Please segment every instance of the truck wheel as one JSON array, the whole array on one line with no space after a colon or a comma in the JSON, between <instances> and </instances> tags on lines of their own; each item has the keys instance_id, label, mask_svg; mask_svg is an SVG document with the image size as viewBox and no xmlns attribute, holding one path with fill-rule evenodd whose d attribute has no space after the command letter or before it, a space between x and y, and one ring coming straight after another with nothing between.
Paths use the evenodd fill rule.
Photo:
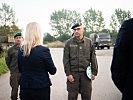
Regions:
<instances>
[{"instance_id":1,"label":"truck wheel","mask_svg":"<svg viewBox=\"0 0 133 100\"><path fill-rule=\"evenodd\" d=\"M110 49L110 46L106 47L109 49Z\"/></svg>"},{"instance_id":2,"label":"truck wheel","mask_svg":"<svg viewBox=\"0 0 133 100\"><path fill-rule=\"evenodd\" d=\"M99 46L97 46L97 50L99 50Z\"/></svg>"},{"instance_id":3,"label":"truck wheel","mask_svg":"<svg viewBox=\"0 0 133 100\"><path fill-rule=\"evenodd\" d=\"M104 49L104 47L101 47L101 49Z\"/></svg>"}]
</instances>

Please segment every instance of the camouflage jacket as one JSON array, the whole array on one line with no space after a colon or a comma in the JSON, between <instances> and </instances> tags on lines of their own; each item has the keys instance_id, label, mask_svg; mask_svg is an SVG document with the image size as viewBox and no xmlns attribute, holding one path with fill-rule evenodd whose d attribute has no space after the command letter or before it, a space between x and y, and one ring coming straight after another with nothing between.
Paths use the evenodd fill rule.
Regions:
<instances>
[{"instance_id":1,"label":"camouflage jacket","mask_svg":"<svg viewBox=\"0 0 133 100\"><path fill-rule=\"evenodd\" d=\"M8 49L6 58L5 59L7 65L11 73L13 72L14 74L14 72L18 73L19 72L18 67L18 52L19 46L17 45L16 45L12 46L12 47Z\"/></svg>"},{"instance_id":2,"label":"camouflage jacket","mask_svg":"<svg viewBox=\"0 0 133 100\"><path fill-rule=\"evenodd\" d=\"M64 49L63 59L64 69L67 76L71 74L71 71L86 71L88 65L91 65L92 73L92 74L97 75L98 69L97 61L95 51L95 49L93 45L91 40L88 38L84 36L85 37L81 40L77 40L74 36L74 38L70 38L70 39L66 41Z\"/></svg>"}]
</instances>

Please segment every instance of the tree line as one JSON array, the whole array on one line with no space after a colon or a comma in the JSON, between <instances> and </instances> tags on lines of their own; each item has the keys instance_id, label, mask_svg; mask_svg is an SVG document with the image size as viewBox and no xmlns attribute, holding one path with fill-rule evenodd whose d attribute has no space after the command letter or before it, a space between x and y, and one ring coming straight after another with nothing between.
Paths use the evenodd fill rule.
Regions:
<instances>
[{"instance_id":1,"label":"tree line","mask_svg":"<svg viewBox=\"0 0 133 100\"><path fill-rule=\"evenodd\" d=\"M124 20L131 18L131 12L129 10L127 11L120 8L115 9L114 13L111 15L110 20L110 28L106 28L105 26L106 26L105 20L101 11L90 8L81 15L82 14L75 12L77 11L72 11L64 9L56 11L54 11L50 17L52 29L56 33L55 36L56 36L61 40L59 41L64 41L65 37L67 40L71 35L72 34L70 30L70 27L74 24L72 23L81 22L85 27L85 33L84 33L88 38L89 36L89 34L93 33L97 33L97 34L101 32L109 33L114 41L117 35L119 29Z\"/></svg>"},{"instance_id":2,"label":"tree line","mask_svg":"<svg viewBox=\"0 0 133 100\"><path fill-rule=\"evenodd\" d=\"M68 40L66 39L70 38L72 33L70 28L71 28L72 25L77 22L81 22L85 27L85 36L89 37L89 34L93 33L97 33L97 34L101 32L105 32L110 34L113 40L114 41L117 35L119 29L124 20L131 18L131 11L127 10L127 11L120 8L116 8L114 12L110 17L110 27L108 28L106 28L106 24L105 20L101 11L91 8L87 10L81 15L79 12L78 14L78 12L65 9L54 11L50 16L50 23L52 30L54 33L54 35L52 35L48 32L45 34L48 34L44 37L44 41L48 42L57 41L55 40L63 41L61 42ZM15 24L19 21L18 20L15 15L15 11L8 4L4 3L2 3L2 5L0 8L0 36L13 36L14 33L19 31L19 32L23 31Z\"/></svg>"}]
</instances>

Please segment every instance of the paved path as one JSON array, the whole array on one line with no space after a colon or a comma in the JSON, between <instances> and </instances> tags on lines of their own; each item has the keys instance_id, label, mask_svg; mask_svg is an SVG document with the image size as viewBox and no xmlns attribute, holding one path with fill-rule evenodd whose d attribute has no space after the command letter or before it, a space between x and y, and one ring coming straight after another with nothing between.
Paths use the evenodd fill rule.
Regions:
<instances>
[{"instance_id":1,"label":"paved path","mask_svg":"<svg viewBox=\"0 0 133 100\"><path fill-rule=\"evenodd\" d=\"M99 71L97 78L93 81L93 85L92 100L119 100L121 99L121 95L120 93L114 85L111 79L110 69L111 59L112 61L112 56L108 55L104 56L98 54L97 59L98 59ZM63 67L62 60L63 49L51 49L51 53L54 61L57 68L57 74L54 76L50 76L53 84L51 88L51 100L67 100L66 82L66 76L65 76ZM10 89L11 91L9 84L9 72L6 74L1 76L0 79L0 100L10 100ZM81 100L79 94L78 100ZM107 50L103 50L103 52L107 52ZM96 52L101 52L101 50L99 50Z\"/></svg>"}]
</instances>

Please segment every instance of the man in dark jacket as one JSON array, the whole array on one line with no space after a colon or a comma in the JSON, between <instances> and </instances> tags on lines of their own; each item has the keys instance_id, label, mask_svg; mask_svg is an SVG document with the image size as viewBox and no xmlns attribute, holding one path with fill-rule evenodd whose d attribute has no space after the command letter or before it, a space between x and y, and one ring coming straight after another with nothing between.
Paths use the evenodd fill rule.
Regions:
<instances>
[{"instance_id":1,"label":"man in dark jacket","mask_svg":"<svg viewBox=\"0 0 133 100\"><path fill-rule=\"evenodd\" d=\"M119 31L116 41L114 49L112 62L111 67L112 79L117 88L121 91L122 95L122 100L133 100L133 91L132 93L133 87L133 64L132 66L133 59L132 61L133 57L133 40L132 42L133 36L133 19L129 19L129 20L124 21Z\"/></svg>"},{"instance_id":2,"label":"man in dark jacket","mask_svg":"<svg viewBox=\"0 0 133 100\"><path fill-rule=\"evenodd\" d=\"M18 82L20 75L18 68L18 59L17 61L18 55L18 49L20 48L23 38L22 39L22 34L20 33L16 33L14 36L15 45L8 49L7 55L5 59L6 61L6 63L10 71L10 84L12 89L11 94L11 100L17 100L18 94L18 86L19 88Z\"/></svg>"},{"instance_id":3,"label":"man in dark jacket","mask_svg":"<svg viewBox=\"0 0 133 100\"><path fill-rule=\"evenodd\" d=\"M82 100L91 100L92 82L91 80L94 80L96 75L97 75L98 69L97 61L94 47L93 46L92 41L88 38L83 35L84 31L84 29L81 23L77 23L73 26L72 27L74 36L67 41L64 48L64 53L63 58L64 68L67 78L67 86L68 96L68 100L77 100L78 95L79 91L81 94ZM89 79L86 74L86 70L88 65L91 65L92 73L92 79Z\"/></svg>"}]
</instances>

